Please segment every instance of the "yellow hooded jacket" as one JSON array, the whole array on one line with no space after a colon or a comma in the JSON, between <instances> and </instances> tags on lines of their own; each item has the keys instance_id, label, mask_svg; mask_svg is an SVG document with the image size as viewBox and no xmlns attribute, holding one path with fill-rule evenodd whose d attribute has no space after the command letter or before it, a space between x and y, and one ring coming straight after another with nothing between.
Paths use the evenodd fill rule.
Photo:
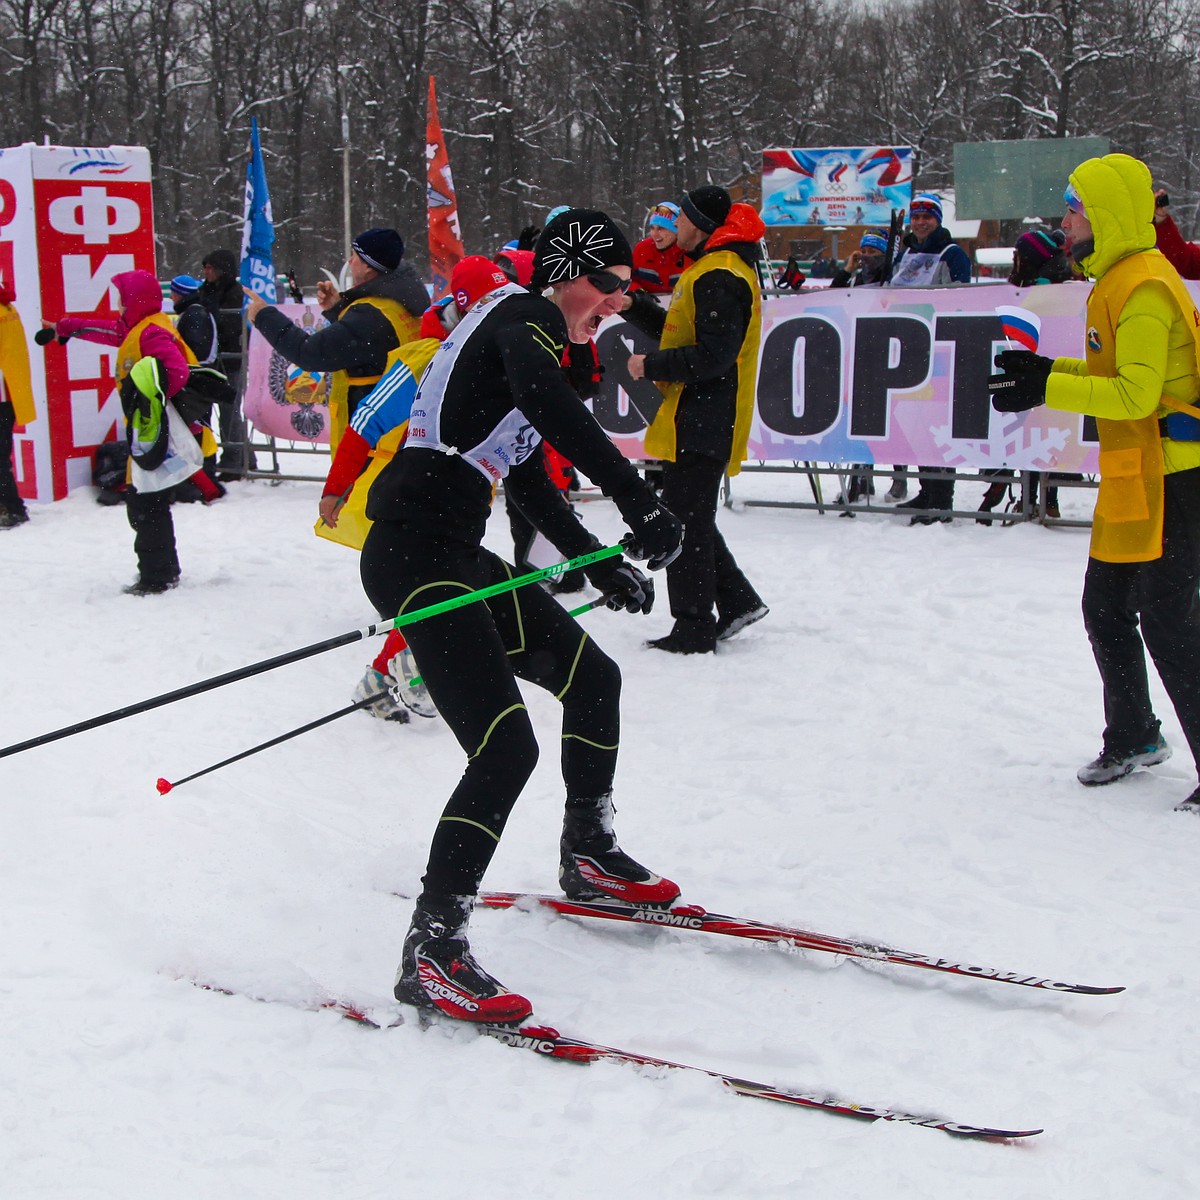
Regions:
<instances>
[{"instance_id":1,"label":"yellow hooded jacket","mask_svg":"<svg viewBox=\"0 0 1200 1200\"><path fill-rule=\"evenodd\" d=\"M30 366L25 334L17 310L12 305L0 303L0 401L8 401L14 408L16 425L23 426L33 421L37 416L32 388Z\"/></svg>"},{"instance_id":2,"label":"yellow hooded jacket","mask_svg":"<svg viewBox=\"0 0 1200 1200\"><path fill-rule=\"evenodd\" d=\"M1086 275L1097 280L1087 303L1086 359L1056 358L1046 392L1048 407L1094 416L1099 430L1101 480L1092 530L1090 556L1106 562L1145 562L1162 556L1163 475L1200 466L1200 443L1161 438L1158 419L1173 410L1197 411L1188 407L1200 394L1200 315L1176 272L1155 248L1153 183L1146 165L1128 155L1112 154L1084 161L1070 177L1093 228L1094 250L1080 263Z\"/></svg>"}]
</instances>

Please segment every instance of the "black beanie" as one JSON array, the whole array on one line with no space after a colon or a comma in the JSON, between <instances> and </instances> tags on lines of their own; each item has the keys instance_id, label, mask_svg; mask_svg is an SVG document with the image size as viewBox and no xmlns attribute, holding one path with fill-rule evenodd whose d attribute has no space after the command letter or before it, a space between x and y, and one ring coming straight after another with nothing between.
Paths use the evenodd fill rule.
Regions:
<instances>
[{"instance_id":1,"label":"black beanie","mask_svg":"<svg viewBox=\"0 0 1200 1200\"><path fill-rule=\"evenodd\" d=\"M206 255L202 261L202 266L213 266L220 274L230 277L238 276L238 264L232 252L226 249L218 249Z\"/></svg>"},{"instance_id":2,"label":"black beanie","mask_svg":"<svg viewBox=\"0 0 1200 1200\"><path fill-rule=\"evenodd\" d=\"M573 208L562 212L546 225L536 241L532 286L541 289L556 283L569 281L589 272L620 265L633 267L632 250L624 234L611 218L599 211Z\"/></svg>"},{"instance_id":3,"label":"black beanie","mask_svg":"<svg viewBox=\"0 0 1200 1200\"><path fill-rule=\"evenodd\" d=\"M360 233L351 243L352 249L369 267L382 273L393 271L399 266L404 254L404 243L398 232L390 228L373 228Z\"/></svg>"},{"instance_id":4,"label":"black beanie","mask_svg":"<svg viewBox=\"0 0 1200 1200\"><path fill-rule=\"evenodd\" d=\"M706 234L711 234L728 219L732 203L729 193L723 188L713 185L706 185L686 193L680 203L681 210L696 227Z\"/></svg>"}]
</instances>

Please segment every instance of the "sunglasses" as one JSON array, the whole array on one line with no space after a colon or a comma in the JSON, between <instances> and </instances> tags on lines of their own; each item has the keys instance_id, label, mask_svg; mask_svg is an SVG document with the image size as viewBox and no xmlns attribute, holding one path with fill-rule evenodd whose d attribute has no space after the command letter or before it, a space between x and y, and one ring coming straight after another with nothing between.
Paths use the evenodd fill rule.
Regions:
<instances>
[{"instance_id":1,"label":"sunglasses","mask_svg":"<svg viewBox=\"0 0 1200 1200\"><path fill-rule=\"evenodd\" d=\"M936 211L931 207L923 205L914 205L910 211L910 219L924 217L930 217L936 219L937 215Z\"/></svg>"},{"instance_id":2,"label":"sunglasses","mask_svg":"<svg viewBox=\"0 0 1200 1200\"><path fill-rule=\"evenodd\" d=\"M631 285L632 279L624 279L609 271L599 271L586 274L587 281L598 291L604 294L613 294L619 290L623 293L628 292Z\"/></svg>"},{"instance_id":3,"label":"sunglasses","mask_svg":"<svg viewBox=\"0 0 1200 1200\"><path fill-rule=\"evenodd\" d=\"M1084 205L1073 185L1069 184L1063 194L1064 202L1067 208L1079 215L1084 215Z\"/></svg>"}]
</instances>

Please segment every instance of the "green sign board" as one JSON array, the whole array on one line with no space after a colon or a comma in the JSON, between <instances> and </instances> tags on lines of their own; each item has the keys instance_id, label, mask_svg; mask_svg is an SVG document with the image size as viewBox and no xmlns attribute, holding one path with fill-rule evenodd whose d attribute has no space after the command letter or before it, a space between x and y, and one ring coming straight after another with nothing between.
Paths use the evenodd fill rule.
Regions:
<instances>
[{"instance_id":1,"label":"green sign board","mask_svg":"<svg viewBox=\"0 0 1200 1200\"><path fill-rule=\"evenodd\" d=\"M1102 137L959 143L954 146L955 203L956 217L966 219L1011 219L1060 216L1064 207L1062 195L1071 171L1086 159L1109 153L1110 141Z\"/></svg>"}]
</instances>

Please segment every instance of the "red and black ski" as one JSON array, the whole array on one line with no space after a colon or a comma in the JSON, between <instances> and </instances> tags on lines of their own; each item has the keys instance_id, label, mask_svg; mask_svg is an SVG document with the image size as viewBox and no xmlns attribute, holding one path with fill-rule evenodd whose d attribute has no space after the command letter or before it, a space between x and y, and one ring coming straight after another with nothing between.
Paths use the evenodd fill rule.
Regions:
<instances>
[{"instance_id":1,"label":"red and black ski","mask_svg":"<svg viewBox=\"0 0 1200 1200\"><path fill-rule=\"evenodd\" d=\"M779 943L798 948L923 968L934 971L1052 991L1091 995L1108 995L1122 992L1124 987L1098 987L1070 983L906 951L884 945L835 937L805 930L712 913L698 906L681 905L666 909L639 908L611 900L578 901L551 895L484 891L478 901L483 905L501 909L514 907L523 902L548 908L562 915L603 919L641 925L676 928L758 941Z\"/></svg>"},{"instance_id":2,"label":"red and black ski","mask_svg":"<svg viewBox=\"0 0 1200 1200\"><path fill-rule=\"evenodd\" d=\"M586 1064L600 1061L621 1062L637 1066L693 1072L713 1078L737 1095L759 1098L868 1121L884 1120L935 1129L958 1137L1004 1141L1038 1135L1042 1129L1012 1129L964 1124L932 1116L905 1112L897 1109L860 1104L828 1095L772 1086L690 1064L681 1063L562 1035L551 1027L525 1025L517 1028L457 1021L436 1014L408 1013L395 1005L382 1010L361 1007L331 996L306 999L276 999L263 994L242 992L211 983L191 980L197 986L208 991L270 1003L280 1003L312 1012L330 1011L369 1029L388 1029L407 1024L406 1015L416 1017L418 1024L466 1029L495 1039L508 1046L532 1051L548 1058Z\"/></svg>"}]
</instances>

